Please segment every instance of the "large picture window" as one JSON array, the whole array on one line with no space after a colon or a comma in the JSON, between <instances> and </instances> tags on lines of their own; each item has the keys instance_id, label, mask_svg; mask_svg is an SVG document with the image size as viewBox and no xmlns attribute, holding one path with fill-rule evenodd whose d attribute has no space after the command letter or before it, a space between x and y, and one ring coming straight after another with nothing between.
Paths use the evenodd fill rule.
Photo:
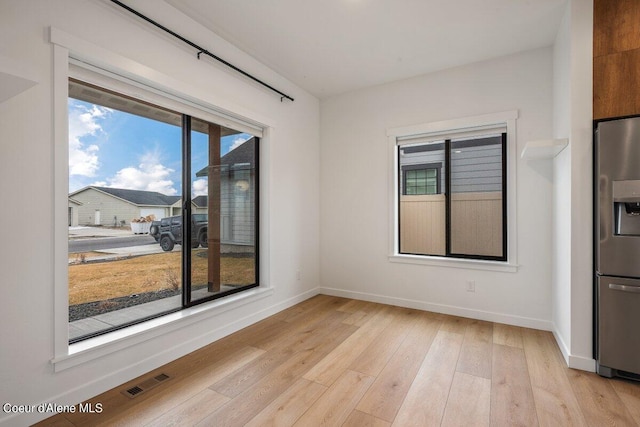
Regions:
<instances>
[{"instance_id":1,"label":"large picture window","mask_svg":"<svg viewBox=\"0 0 640 427\"><path fill-rule=\"evenodd\" d=\"M227 123L223 125L76 79L69 79L69 244L69 343L75 342L198 304L258 286L258 161L259 137L234 128Z\"/></svg>"},{"instance_id":2,"label":"large picture window","mask_svg":"<svg viewBox=\"0 0 640 427\"><path fill-rule=\"evenodd\" d=\"M490 128L451 130L434 134L408 135L396 138L397 205L398 218L397 225L398 252L402 254L503 261L507 261L507 137L506 126L494 126Z\"/></svg>"}]
</instances>

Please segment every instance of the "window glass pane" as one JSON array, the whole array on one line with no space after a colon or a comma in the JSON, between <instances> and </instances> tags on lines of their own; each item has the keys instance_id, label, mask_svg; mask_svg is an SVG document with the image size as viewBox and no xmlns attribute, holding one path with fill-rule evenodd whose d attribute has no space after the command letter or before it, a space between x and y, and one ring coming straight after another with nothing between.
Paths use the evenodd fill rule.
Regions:
<instances>
[{"instance_id":1,"label":"window glass pane","mask_svg":"<svg viewBox=\"0 0 640 427\"><path fill-rule=\"evenodd\" d=\"M498 136L451 141L451 253L476 256L503 257L503 211L502 190L503 179L502 136Z\"/></svg>"},{"instance_id":2,"label":"window glass pane","mask_svg":"<svg viewBox=\"0 0 640 427\"><path fill-rule=\"evenodd\" d=\"M256 284L256 166L256 138L234 130L193 118L191 159L192 201L191 259L191 301L236 291Z\"/></svg>"},{"instance_id":3,"label":"window glass pane","mask_svg":"<svg viewBox=\"0 0 640 427\"><path fill-rule=\"evenodd\" d=\"M76 81L70 80L68 110L69 118L69 243L69 337L72 342L124 325L144 320L181 307L181 260L179 248L173 246L181 237L181 223L171 216L179 214L181 190L181 115L177 113ZM173 231L173 238L165 241L165 252L151 233L152 225L159 229L163 218L162 227Z\"/></svg>"},{"instance_id":4,"label":"window glass pane","mask_svg":"<svg viewBox=\"0 0 640 427\"><path fill-rule=\"evenodd\" d=\"M399 169L400 173L399 186L400 198L399 202L400 252L409 254L440 255L446 255L446 236L445 175L445 146L444 141L398 146Z\"/></svg>"}]
</instances>

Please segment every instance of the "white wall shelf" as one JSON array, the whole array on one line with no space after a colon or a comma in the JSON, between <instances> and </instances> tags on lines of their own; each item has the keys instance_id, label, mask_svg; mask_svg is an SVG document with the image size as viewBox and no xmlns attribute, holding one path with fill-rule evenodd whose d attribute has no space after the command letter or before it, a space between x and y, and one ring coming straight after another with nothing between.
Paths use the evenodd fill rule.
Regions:
<instances>
[{"instance_id":1,"label":"white wall shelf","mask_svg":"<svg viewBox=\"0 0 640 427\"><path fill-rule=\"evenodd\" d=\"M32 87L38 83L33 72L17 61L11 59L4 56L0 55L0 104Z\"/></svg>"},{"instance_id":2,"label":"white wall shelf","mask_svg":"<svg viewBox=\"0 0 640 427\"><path fill-rule=\"evenodd\" d=\"M558 139L548 139L532 141L527 142L521 154L521 158L529 160L551 159L556 156L567 146L569 141L568 138L562 138Z\"/></svg>"}]
</instances>

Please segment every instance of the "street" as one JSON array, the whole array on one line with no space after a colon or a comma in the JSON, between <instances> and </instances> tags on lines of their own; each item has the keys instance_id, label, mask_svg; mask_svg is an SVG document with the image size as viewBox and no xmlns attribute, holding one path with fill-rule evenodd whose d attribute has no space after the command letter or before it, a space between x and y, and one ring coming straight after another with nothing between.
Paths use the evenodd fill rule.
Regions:
<instances>
[{"instance_id":1,"label":"street","mask_svg":"<svg viewBox=\"0 0 640 427\"><path fill-rule=\"evenodd\" d=\"M158 245L154 238L148 235L131 235L133 236L117 237L108 237L86 238L69 240L69 253L89 252L95 250L100 250L135 246L148 245L153 244Z\"/></svg>"}]
</instances>

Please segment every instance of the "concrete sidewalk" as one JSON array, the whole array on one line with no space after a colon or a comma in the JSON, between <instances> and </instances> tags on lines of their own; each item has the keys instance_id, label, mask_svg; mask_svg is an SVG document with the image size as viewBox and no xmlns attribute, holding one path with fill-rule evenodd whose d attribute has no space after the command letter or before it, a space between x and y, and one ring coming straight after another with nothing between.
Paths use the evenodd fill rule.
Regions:
<instances>
[{"instance_id":1,"label":"concrete sidewalk","mask_svg":"<svg viewBox=\"0 0 640 427\"><path fill-rule=\"evenodd\" d=\"M129 226L119 227L84 226L69 226L69 239L92 238L119 237L126 237L135 235Z\"/></svg>"},{"instance_id":2,"label":"concrete sidewalk","mask_svg":"<svg viewBox=\"0 0 640 427\"><path fill-rule=\"evenodd\" d=\"M97 262L115 260L124 257L163 253L160 244L151 244L139 245L116 248L102 249L96 249L92 251L104 255L87 258L87 262ZM115 228L103 227L80 226L69 227L69 239L72 240L98 238L129 237L136 236L129 227L119 227ZM77 260L71 258L68 264L78 264ZM176 245L173 251L180 251L182 246Z\"/></svg>"},{"instance_id":3,"label":"concrete sidewalk","mask_svg":"<svg viewBox=\"0 0 640 427\"><path fill-rule=\"evenodd\" d=\"M93 252L102 254L104 255L94 256L86 259L86 263L110 261L136 256L164 253L159 244L152 244L148 245L145 245L126 247L94 250ZM181 245L176 245L172 252L181 252ZM69 259L69 264L79 264L77 260L73 259Z\"/></svg>"}]
</instances>

